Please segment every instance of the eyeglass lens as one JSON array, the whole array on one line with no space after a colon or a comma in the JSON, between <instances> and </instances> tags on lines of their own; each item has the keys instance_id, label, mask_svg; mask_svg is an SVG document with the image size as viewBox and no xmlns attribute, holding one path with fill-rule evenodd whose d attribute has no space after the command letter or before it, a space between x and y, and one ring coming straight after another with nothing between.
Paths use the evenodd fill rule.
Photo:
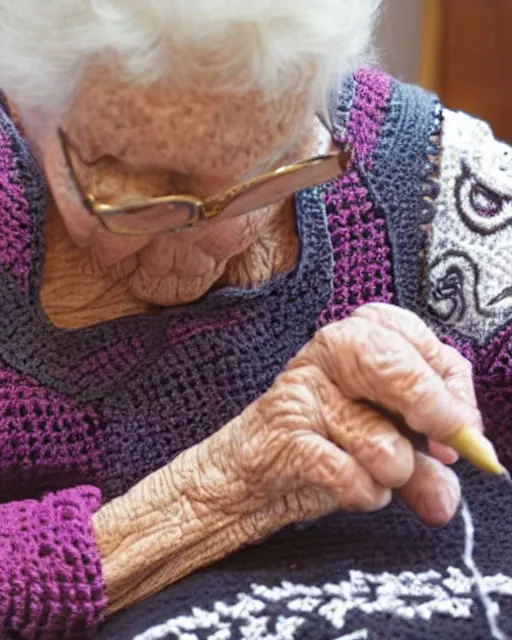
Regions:
<instances>
[{"instance_id":1,"label":"eyeglass lens","mask_svg":"<svg viewBox=\"0 0 512 640\"><path fill-rule=\"evenodd\" d=\"M223 219L236 217L271 205L280 201L298 191L324 183L338 176L343 167L345 159L343 154L335 155L308 162L293 170L275 174L243 190L226 203L220 212ZM112 232L132 234L153 233L166 230L177 230L208 220L208 201L204 209L190 202L178 202L150 205L146 208L129 211L117 211L101 213L105 226Z\"/></svg>"}]
</instances>

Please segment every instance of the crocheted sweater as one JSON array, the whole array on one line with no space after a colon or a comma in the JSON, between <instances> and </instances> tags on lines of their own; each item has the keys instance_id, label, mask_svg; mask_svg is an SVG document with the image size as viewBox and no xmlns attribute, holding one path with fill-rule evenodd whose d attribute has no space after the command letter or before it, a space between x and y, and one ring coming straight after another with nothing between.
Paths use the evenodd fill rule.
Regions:
<instances>
[{"instance_id":1,"label":"crocheted sweater","mask_svg":"<svg viewBox=\"0 0 512 640\"><path fill-rule=\"evenodd\" d=\"M5 113L0 114L0 541L0 638L50 639L78 637L205 640L254 639L275 640L457 638L472 640L492 637L474 570L464 561L465 537L461 516L440 531L426 527L398 502L374 516L335 514L311 524L290 527L261 545L245 549L101 624L106 603L99 560L89 520L96 509L225 424L259 396L318 327L343 318L361 304L374 300L410 307L473 362L477 392L488 430L506 466L512 468L511 268L507 249L512 241L512 161L506 146L495 141L486 124L443 109L434 96L373 71L359 71L332 94L331 114L335 137L353 151L349 169L333 183L297 194L296 207L301 249L297 269L252 290L225 289L213 292L194 305L166 310L156 317L125 318L74 332L52 326L38 302L44 251L45 183L27 144ZM504 633L512 634L512 500L509 486L461 464L457 467L475 524L474 560L483 576L483 586Z\"/></svg>"}]
</instances>

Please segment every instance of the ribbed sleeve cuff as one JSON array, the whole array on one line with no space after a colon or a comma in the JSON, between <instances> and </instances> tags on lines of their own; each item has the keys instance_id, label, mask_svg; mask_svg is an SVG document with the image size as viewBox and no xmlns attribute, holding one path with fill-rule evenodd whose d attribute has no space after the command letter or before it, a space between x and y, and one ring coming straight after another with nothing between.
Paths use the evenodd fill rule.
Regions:
<instances>
[{"instance_id":1,"label":"ribbed sleeve cuff","mask_svg":"<svg viewBox=\"0 0 512 640\"><path fill-rule=\"evenodd\" d=\"M0 636L9 631L26 640L48 640L89 637L101 621L107 604L101 573L100 559L96 548L91 525L91 516L102 504L99 489L84 486L45 495L41 501L30 500L0 504Z\"/></svg>"}]
</instances>

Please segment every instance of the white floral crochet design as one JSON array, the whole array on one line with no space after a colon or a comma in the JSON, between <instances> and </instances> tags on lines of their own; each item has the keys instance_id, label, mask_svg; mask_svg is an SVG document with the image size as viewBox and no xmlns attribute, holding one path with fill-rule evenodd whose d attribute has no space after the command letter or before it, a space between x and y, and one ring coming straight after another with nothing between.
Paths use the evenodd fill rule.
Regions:
<instances>
[{"instance_id":1,"label":"white floral crochet design","mask_svg":"<svg viewBox=\"0 0 512 640\"><path fill-rule=\"evenodd\" d=\"M440 162L440 191L435 203L435 214L430 231L431 236L426 282L429 310L438 321L483 344L512 318L512 261L509 254L512 243L512 148L496 140L487 124L465 114L444 110Z\"/></svg>"},{"instance_id":2,"label":"white floral crochet design","mask_svg":"<svg viewBox=\"0 0 512 640\"><path fill-rule=\"evenodd\" d=\"M283 581L280 586L271 588L261 585L252 585L250 593L239 593L235 603L217 602L208 610L194 607L190 614L172 618L137 635L134 640L296 640L305 622L315 616L324 628L327 623L332 630L332 640L371 640L368 629L349 629L347 619L351 612L357 612L365 616L387 613L404 619L430 621L436 614L461 619L470 619L475 602L473 589L474 581L459 569L450 567L444 575L433 570L420 573L404 572L399 574L385 573L375 575L351 570L348 580L321 586L309 586ZM512 597L512 577L501 574L483 578L483 587L489 595ZM277 604L282 613L276 616L269 610ZM495 609L499 613L499 603L493 602Z\"/></svg>"}]
</instances>

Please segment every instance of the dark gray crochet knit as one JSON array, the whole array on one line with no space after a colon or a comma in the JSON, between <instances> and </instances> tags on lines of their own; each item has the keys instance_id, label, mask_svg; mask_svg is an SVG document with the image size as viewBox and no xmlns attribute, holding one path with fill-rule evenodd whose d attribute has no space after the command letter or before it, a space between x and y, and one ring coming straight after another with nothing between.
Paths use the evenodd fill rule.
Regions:
<instances>
[{"instance_id":1,"label":"dark gray crochet knit","mask_svg":"<svg viewBox=\"0 0 512 640\"><path fill-rule=\"evenodd\" d=\"M45 186L28 146L5 113L0 116L0 365L0 638L36 640L95 637L104 640L388 640L478 640L492 638L473 573L463 560L465 536L461 517L442 530L428 529L398 502L370 517L338 514L309 525L291 527L260 546L244 550L100 624L106 607L100 562L89 520L95 509L227 423L267 389L292 356L327 322L340 320L366 301L400 303L421 313L441 335L473 361L477 393L489 430L506 464L512 468L512 361L512 310L481 313L485 333L470 334L477 312L467 303L471 270L436 269L453 255L457 232L437 237L443 182L440 161L451 153L442 147L442 112L436 98L376 72L359 71L333 99L334 137L353 151L349 170L332 183L297 195L296 204L301 257L295 270L251 291L231 289L214 292L193 305L165 311L158 316L121 319L78 331L62 331L51 325L40 306L39 295L44 253ZM512 495L509 486L460 464L458 468L475 523L476 543L474 558L484 577L483 587L494 604L502 631L512 635ZM479 186L472 195L480 213L497 199ZM473 295L483 295L475 282Z\"/></svg>"}]
</instances>

